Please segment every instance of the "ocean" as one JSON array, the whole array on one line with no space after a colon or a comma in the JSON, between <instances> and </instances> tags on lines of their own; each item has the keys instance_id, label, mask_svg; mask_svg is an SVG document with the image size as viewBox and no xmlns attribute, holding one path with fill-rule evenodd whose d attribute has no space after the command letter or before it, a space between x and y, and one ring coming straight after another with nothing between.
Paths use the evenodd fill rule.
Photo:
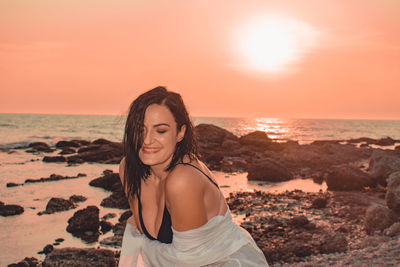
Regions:
<instances>
[{"instance_id":1,"label":"ocean","mask_svg":"<svg viewBox=\"0 0 400 267\"><path fill-rule=\"evenodd\" d=\"M90 205L100 206L101 200L110 194L106 191L88 185L89 181L100 176L106 168L118 172L118 165L87 163L69 167L64 163L45 163L41 161L43 155L34 155L21 150L10 153L0 150L0 200L7 204L17 204L23 206L25 210L21 215L0 218L0 238L1 242L0 267L22 260L26 256L32 256L43 260L43 255L36 254L59 237L66 239L59 247L98 247L98 243L87 244L66 232L67 221L75 211ZM350 120L251 118L212 118L194 117L193 121L195 125L202 123L210 123L226 129L239 136L256 130L265 131L270 138L280 141L285 140L296 140L300 143L307 143L317 140L346 139L362 137L381 138L389 136L394 139L400 139L400 121L378 120ZM0 114L0 148L13 148L39 141L54 145L60 140L83 139L92 141L101 138L121 142L125 120L125 116L83 115ZM310 180L297 180L276 184L261 184L254 182L248 182L245 173L228 174L215 171L215 176L225 196L234 191L241 190L253 190L280 191L298 189L313 191L326 190L326 184L316 185ZM37 213L44 210L48 201L51 197L69 198L73 194L85 195L89 200L79 204L77 209L46 215L38 216ZM36 179L49 176L54 173L66 176L75 176L79 173L84 173L88 176L82 178L52 182L28 184L22 186L6 188L8 182L21 183L30 178ZM115 223L122 212L119 209L100 208L100 217L110 212L118 215L110 221ZM44 155L57 155L57 151ZM110 236L110 232L103 237Z\"/></svg>"},{"instance_id":2,"label":"ocean","mask_svg":"<svg viewBox=\"0 0 400 267\"><path fill-rule=\"evenodd\" d=\"M229 118L207 117L194 117L192 120L195 125L202 123L210 123L221 127L239 136L243 135L256 130L265 131L270 138L284 140L297 140L301 143L311 142L315 140L334 139L346 139L362 137L378 138L389 137L396 139L400 139L400 120L347 120L325 119L290 119L268 118ZM126 116L98 115L67 115L45 114L0 114L0 148L9 148L26 145L31 142L42 141L52 146L60 140L81 139L94 140L98 138L103 138L114 141L121 141L123 133Z\"/></svg>"}]
</instances>

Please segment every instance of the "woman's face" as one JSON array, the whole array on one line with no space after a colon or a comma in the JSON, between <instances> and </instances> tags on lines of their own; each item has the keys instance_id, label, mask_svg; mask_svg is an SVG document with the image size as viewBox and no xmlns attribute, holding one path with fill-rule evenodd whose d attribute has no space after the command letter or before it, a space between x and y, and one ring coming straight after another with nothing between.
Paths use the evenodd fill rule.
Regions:
<instances>
[{"instance_id":1,"label":"woman's face","mask_svg":"<svg viewBox=\"0 0 400 267\"><path fill-rule=\"evenodd\" d=\"M175 151L176 144L183 139L185 131L185 126L183 126L179 132L177 129L177 124L175 121L174 117L168 108L164 105L152 104L147 107L144 118L143 133L143 143L139 151L139 156L142 162L150 167L161 166L168 166Z\"/></svg>"}]
</instances>

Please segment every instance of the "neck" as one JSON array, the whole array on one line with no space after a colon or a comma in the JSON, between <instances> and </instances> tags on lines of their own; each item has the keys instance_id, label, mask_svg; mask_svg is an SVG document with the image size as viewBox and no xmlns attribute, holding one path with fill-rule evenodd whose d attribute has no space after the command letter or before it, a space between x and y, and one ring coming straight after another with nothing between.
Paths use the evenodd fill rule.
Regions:
<instances>
[{"instance_id":1,"label":"neck","mask_svg":"<svg viewBox=\"0 0 400 267\"><path fill-rule=\"evenodd\" d=\"M152 166L151 168L151 172L156 180L164 180L167 176L169 172L165 171L165 170L167 166L161 165L157 166Z\"/></svg>"}]
</instances>

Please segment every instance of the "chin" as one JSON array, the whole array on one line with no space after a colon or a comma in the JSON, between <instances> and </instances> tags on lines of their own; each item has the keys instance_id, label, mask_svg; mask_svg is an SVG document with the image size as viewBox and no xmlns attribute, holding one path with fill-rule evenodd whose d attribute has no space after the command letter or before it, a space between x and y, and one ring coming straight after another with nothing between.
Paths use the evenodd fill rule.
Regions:
<instances>
[{"instance_id":1,"label":"chin","mask_svg":"<svg viewBox=\"0 0 400 267\"><path fill-rule=\"evenodd\" d=\"M140 156L141 161L146 165L151 167L152 166L159 165L164 163L167 162L170 157L154 156L153 157L149 156L142 156L144 155Z\"/></svg>"}]
</instances>

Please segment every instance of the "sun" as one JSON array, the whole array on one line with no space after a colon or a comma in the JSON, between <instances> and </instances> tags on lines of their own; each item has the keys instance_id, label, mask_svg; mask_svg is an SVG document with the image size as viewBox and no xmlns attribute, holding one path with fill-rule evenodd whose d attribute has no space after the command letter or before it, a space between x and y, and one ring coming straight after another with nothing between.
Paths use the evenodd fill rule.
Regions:
<instances>
[{"instance_id":1,"label":"sun","mask_svg":"<svg viewBox=\"0 0 400 267\"><path fill-rule=\"evenodd\" d=\"M310 25L302 21L292 18L280 15L266 15L253 18L242 24L237 32L235 40L236 51L239 56L242 63L248 69L264 72L274 73L283 71L291 64L299 60L304 53L315 44L317 36L317 31Z\"/></svg>"}]
</instances>

